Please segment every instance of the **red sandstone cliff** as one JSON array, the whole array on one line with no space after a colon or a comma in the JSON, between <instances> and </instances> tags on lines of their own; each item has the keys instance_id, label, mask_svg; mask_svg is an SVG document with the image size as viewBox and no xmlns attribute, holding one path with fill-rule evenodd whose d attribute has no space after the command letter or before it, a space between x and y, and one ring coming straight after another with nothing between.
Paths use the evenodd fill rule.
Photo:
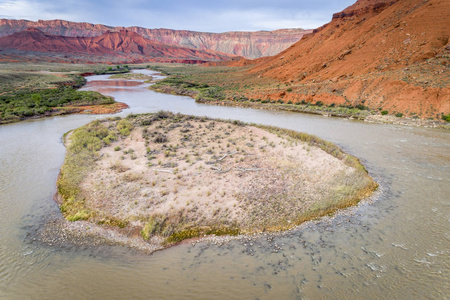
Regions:
<instances>
[{"instance_id":1,"label":"red sandstone cliff","mask_svg":"<svg viewBox=\"0 0 450 300\"><path fill-rule=\"evenodd\" d=\"M109 57L115 61L130 62L163 61L172 61L170 60L192 62L222 60L232 59L231 55L210 50L200 50L187 48L164 44L149 40L134 32L123 30L116 32L107 32L99 36L89 37L69 37L46 34L35 28L29 28L24 31L0 38L0 49L7 51L11 57L12 54L27 56L27 52L32 53L34 57L40 55L37 53L58 53L70 57L72 53L78 55L79 61L97 62L104 57ZM47 56L43 56L44 61Z\"/></svg>"},{"instance_id":2,"label":"red sandstone cliff","mask_svg":"<svg viewBox=\"0 0 450 300\"><path fill-rule=\"evenodd\" d=\"M327 104L361 104L374 108L426 117L450 113L450 47L449 43L450 29L450 6L448 0L359 0L342 12L334 14L332 21L318 29L278 55L253 61L240 61L240 65L254 65L249 71L259 76L275 78L291 86L292 92L286 93L285 101L304 99L312 101L321 101ZM278 99L279 95L270 95Z\"/></svg>"},{"instance_id":3,"label":"red sandstone cliff","mask_svg":"<svg viewBox=\"0 0 450 300\"><path fill-rule=\"evenodd\" d=\"M312 32L311 30L295 29L284 29L272 31L242 32L208 33L183 30L159 29L150 29L139 27L114 27L96 24L72 22L61 20L40 21L35 22L24 20L20 20L0 19L0 37L6 36L26 30L28 28L36 28L47 34L71 37L92 37L99 36L109 31L115 31L126 30L135 32L147 39L161 43L202 50L207 49L250 58L274 55L284 50L294 43L301 39L304 34Z\"/></svg>"}]
</instances>

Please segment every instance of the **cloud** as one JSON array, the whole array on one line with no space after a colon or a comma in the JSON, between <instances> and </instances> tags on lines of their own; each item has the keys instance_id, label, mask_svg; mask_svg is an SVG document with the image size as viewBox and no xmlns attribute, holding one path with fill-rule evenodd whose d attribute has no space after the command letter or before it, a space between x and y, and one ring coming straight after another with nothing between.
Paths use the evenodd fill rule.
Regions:
<instances>
[{"instance_id":1,"label":"cloud","mask_svg":"<svg viewBox=\"0 0 450 300\"><path fill-rule=\"evenodd\" d=\"M238 10L228 11L224 12L218 17L221 24L228 23L230 27L239 27L234 29L235 30L241 28L241 30L271 30L283 28L303 28L305 29L316 28L331 20L331 16L325 13L321 14L301 11L291 11L273 8L271 9L249 10L244 11Z\"/></svg>"},{"instance_id":2,"label":"cloud","mask_svg":"<svg viewBox=\"0 0 450 300\"><path fill-rule=\"evenodd\" d=\"M5 18L24 19L32 20L45 19L54 19L56 15L55 13L54 6L44 2L21 0L10 0L6 1L0 1L0 7L1 17ZM58 18L63 19L76 19L76 17L73 13L69 13L65 11L59 11Z\"/></svg>"},{"instance_id":3,"label":"cloud","mask_svg":"<svg viewBox=\"0 0 450 300\"><path fill-rule=\"evenodd\" d=\"M313 1L301 0L230 0L226 1L220 0L213 1L199 0L182 1L176 0L126 0L57 0L0 0L0 11L1 17L32 20L45 19L62 19L72 21L96 23L117 26L139 26L151 28L165 28L215 32L251 30L271 30L283 28L316 28L331 20L332 13L339 11L351 4L356 0L317 0Z\"/></svg>"}]
</instances>

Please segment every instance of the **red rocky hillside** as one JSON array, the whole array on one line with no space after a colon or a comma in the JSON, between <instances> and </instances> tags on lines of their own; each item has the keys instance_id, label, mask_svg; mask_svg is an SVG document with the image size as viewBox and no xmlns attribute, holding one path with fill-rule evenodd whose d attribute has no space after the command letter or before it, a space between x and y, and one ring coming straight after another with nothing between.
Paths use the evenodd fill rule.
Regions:
<instances>
[{"instance_id":1,"label":"red rocky hillside","mask_svg":"<svg viewBox=\"0 0 450 300\"><path fill-rule=\"evenodd\" d=\"M306 100L312 102L322 101L326 104L337 104L362 105L389 111L389 113L401 112L409 115L422 117L438 117L442 114L450 114L450 47L449 43L450 29L450 0L359 0L342 12L334 14L332 21L307 36L277 56L239 63L252 65L250 72L260 77L271 77L285 83L287 91L267 92L255 96L296 101Z\"/></svg>"}]
</instances>

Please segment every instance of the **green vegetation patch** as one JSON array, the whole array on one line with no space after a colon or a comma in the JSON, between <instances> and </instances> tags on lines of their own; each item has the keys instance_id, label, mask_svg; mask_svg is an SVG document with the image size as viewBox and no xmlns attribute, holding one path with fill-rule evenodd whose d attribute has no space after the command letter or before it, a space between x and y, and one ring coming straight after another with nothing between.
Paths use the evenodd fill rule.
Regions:
<instances>
[{"instance_id":1,"label":"green vegetation patch","mask_svg":"<svg viewBox=\"0 0 450 300\"><path fill-rule=\"evenodd\" d=\"M215 86L210 86L205 83L196 83L189 81L185 79L181 76L172 76L164 79L151 86L150 89L160 92L166 93L170 93L178 95L186 95L194 97L198 101L208 101L221 100L225 99L225 95L223 92L223 88Z\"/></svg>"},{"instance_id":2,"label":"green vegetation patch","mask_svg":"<svg viewBox=\"0 0 450 300\"><path fill-rule=\"evenodd\" d=\"M0 91L0 124L15 122L32 117L39 117L54 114L55 109L62 108L69 105L76 106L89 105L110 104L115 102L111 97L104 96L97 92L89 91L79 91L75 90L86 82L82 76L71 75L67 77L60 77L51 75L27 73L0 72L0 80L2 84Z\"/></svg>"}]
</instances>

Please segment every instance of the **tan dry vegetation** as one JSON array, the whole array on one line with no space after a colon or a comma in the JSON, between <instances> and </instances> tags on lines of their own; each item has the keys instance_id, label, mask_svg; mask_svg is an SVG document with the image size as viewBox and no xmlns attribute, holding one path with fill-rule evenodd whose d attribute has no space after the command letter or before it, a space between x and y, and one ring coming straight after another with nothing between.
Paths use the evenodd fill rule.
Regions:
<instances>
[{"instance_id":1,"label":"tan dry vegetation","mask_svg":"<svg viewBox=\"0 0 450 300\"><path fill-rule=\"evenodd\" d=\"M96 223L124 227L131 233L140 232L143 238L160 243L163 236L166 244L205 234L233 234L283 230L354 204L371 193L377 186L355 158L342 152L339 148L315 137L283 130L246 125L236 122L222 121L161 112L154 114L132 116L125 120L111 119L93 123L83 130L88 133L76 132L69 139L69 153L66 161L74 160L75 145L84 145L89 148L89 142L72 141L74 136L78 139L84 135L103 136L103 147L99 141L92 141L91 159L95 162L85 169L83 177L70 184L70 166L64 164L58 187L63 199L62 210L69 220L87 219ZM87 153L78 148L79 153Z\"/></svg>"}]
</instances>

